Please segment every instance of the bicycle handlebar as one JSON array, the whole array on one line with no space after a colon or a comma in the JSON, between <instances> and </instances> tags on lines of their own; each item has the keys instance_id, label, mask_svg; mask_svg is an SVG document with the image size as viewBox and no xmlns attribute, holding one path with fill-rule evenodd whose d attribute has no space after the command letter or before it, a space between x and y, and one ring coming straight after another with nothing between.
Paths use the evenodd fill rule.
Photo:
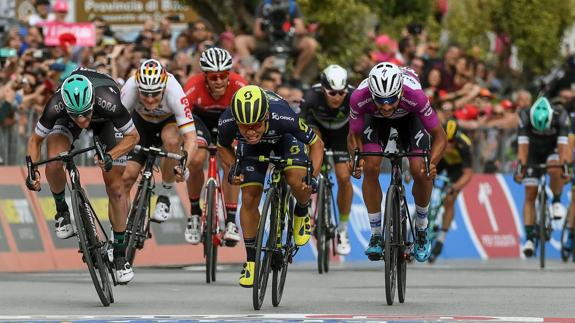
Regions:
<instances>
[{"instance_id":1,"label":"bicycle handlebar","mask_svg":"<svg viewBox=\"0 0 575 323\"><path fill-rule=\"evenodd\" d=\"M235 177L240 176L241 170L239 166L239 162L243 159L248 160L252 160L260 162L266 162L274 164L274 166L278 167L295 166L301 166L306 167L306 185L311 185L313 169L312 160L303 161L296 159L289 158L287 159L277 156L270 156L268 157L263 155L255 156L241 156L237 154L235 163L236 167L232 170Z\"/></svg>"},{"instance_id":2,"label":"bicycle handlebar","mask_svg":"<svg viewBox=\"0 0 575 323\"><path fill-rule=\"evenodd\" d=\"M136 145L134 148L134 152L137 153L141 152L147 155L151 155L163 158L167 158L179 161L179 165L183 171L186 165L188 156L187 151L183 150L181 155L176 153L166 152L158 148L154 147L144 147L140 145Z\"/></svg>"},{"instance_id":3,"label":"bicycle handlebar","mask_svg":"<svg viewBox=\"0 0 575 323\"><path fill-rule=\"evenodd\" d=\"M426 151L422 153L410 152L397 153L381 152L360 152L358 147L354 151L352 171L352 177L355 175L360 158L366 156L377 156L386 158L391 160L393 163L399 159L406 157L423 157L424 161L426 176L430 175L429 165L430 163L429 157L429 153Z\"/></svg>"}]
</instances>

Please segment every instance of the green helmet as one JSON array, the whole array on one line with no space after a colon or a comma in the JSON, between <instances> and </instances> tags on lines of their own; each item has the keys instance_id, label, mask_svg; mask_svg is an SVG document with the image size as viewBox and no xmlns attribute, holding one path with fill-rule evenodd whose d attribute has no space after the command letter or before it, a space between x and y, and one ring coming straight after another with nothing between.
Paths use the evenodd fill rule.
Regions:
<instances>
[{"instance_id":1,"label":"green helmet","mask_svg":"<svg viewBox=\"0 0 575 323\"><path fill-rule=\"evenodd\" d=\"M87 77L79 74L72 74L63 83L61 87L61 95L67 111L71 113L82 113L92 109L94 101L93 84Z\"/></svg>"},{"instance_id":2,"label":"green helmet","mask_svg":"<svg viewBox=\"0 0 575 323\"><path fill-rule=\"evenodd\" d=\"M539 97L530 109L530 120L532 125L535 130L542 131L549 129L551 125L553 114L553 110L549 101L544 97Z\"/></svg>"}]
</instances>

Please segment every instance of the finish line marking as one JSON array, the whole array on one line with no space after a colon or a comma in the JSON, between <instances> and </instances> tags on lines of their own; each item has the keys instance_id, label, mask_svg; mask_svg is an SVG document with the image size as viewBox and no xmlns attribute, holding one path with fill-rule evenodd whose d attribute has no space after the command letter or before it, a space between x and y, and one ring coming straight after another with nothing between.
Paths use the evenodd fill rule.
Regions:
<instances>
[{"instance_id":1,"label":"finish line marking","mask_svg":"<svg viewBox=\"0 0 575 323\"><path fill-rule=\"evenodd\" d=\"M37 321L41 320L56 321L109 321L136 322L145 320L164 321L174 322L175 321L236 321L273 320L319 322L366 321L376 321L380 322L395 321L457 322L474 322L481 321L504 322L539 322L550 323L554 322L569 323L575 323L575 317L571 318L548 317L544 318L538 317L516 317L453 315L401 315L379 314L367 314L363 315L355 314L243 314L239 315L0 315L0 321Z\"/></svg>"}]
</instances>

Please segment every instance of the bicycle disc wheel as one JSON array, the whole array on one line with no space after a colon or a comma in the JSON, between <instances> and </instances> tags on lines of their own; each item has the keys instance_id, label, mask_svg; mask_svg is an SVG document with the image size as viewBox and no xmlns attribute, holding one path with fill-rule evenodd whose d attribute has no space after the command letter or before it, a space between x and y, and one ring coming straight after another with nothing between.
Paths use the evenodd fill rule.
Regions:
<instances>
[{"instance_id":1,"label":"bicycle disc wheel","mask_svg":"<svg viewBox=\"0 0 575 323\"><path fill-rule=\"evenodd\" d=\"M288 188L286 204L284 204L285 210L281 213L284 219L285 235L283 234L284 230L281 227L281 238L282 245L283 253L274 252L274 256L280 256L280 258L275 260L280 262L280 266L273 268L272 285L272 303L275 308L280 304L282 298L286 280L291 253L294 248L293 237L293 208L295 205L295 199L291 194L291 189Z\"/></svg>"},{"instance_id":2,"label":"bicycle disc wheel","mask_svg":"<svg viewBox=\"0 0 575 323\"><path fill-rule=\"evenodd\" d=\"M266 196L263 209L260 218L258 226L258 231L256 239L256 251L253 292L252 294L253 302L253 306L255 310L259 310L262 306L265 295L271 265L271 261L277 232L277 216L276 212L278 203L272 203L276 193L274 189L270 188ZM266 223L269 217L269 231L266 236Z\"/></svg>"},{"instance_id":3,"label":"bicycle disc wheel","mask_svg":"<svg viewBox=\"0 0 575 323\"><path fill-rule=\"evenodd\" d=\"M112 292L111 289L110 277L108 275L108 269L103 259L100 251L101 247L96 228L95 221L92 217L93 213L87 199L81 191L73 191L74 197L72 198L74 211L74 216L76 223L83 258L87 266L93 283L97 293L103 305L106 307L110 305Z\"/></svg>"},{"instance_id":4,"label":"bicycle disc wheel","mask_svg":"<svg viewBox=\"0 0 575 323\"><path fill-rule=\"evenodd\" d=\"M404 303L405 299L406 291L406 277L407 261L405 257L406 246L407 242L407 219L405 206L401 208L401 212L398 212L399 217L395 220L401 224L397 226L399 230L398 235L398 240L401 245L398 248L397 266L398 298L400 303ZM398 193L398 201L401 201L401 197ZM397 202L399 206L401 202Z\"/></svg>"},{"instance_id":5,"label":"bicycle disc wheel","mask_svg":"<svg viewBox=\"0 0 575 323\"><path fill-rule=\"evenodd\" d=\"M325 179L321 178L320 180L317 197L316 205L317 205L316 209L315 228L316 239L317 261L318 273L322 274L324 270L325 245L326 235L324 221L325 217L324 213L326 212L325 205L325 190Z\"/></svg>"},{"instance_id":6,"label":"bicycle disc wheel","mask_svg":"<svg viewBox=\"0 0 575 323\"><path fill-rule=\"evenodd\" d=\"M144 226L145 219L149 205L148 186L148 181L144 179L143 185L139 187L133 204L129 214L127 230L128 235L127 239L126 254L127 261L132 265L139 245L143 245L139 240L145 240L147 236L146 228Z\"/></svg>"},{"instance_id":7,"label":"bicycle disc wheel","mask_svg":"<svg viewBox=\"0 0 575 323\"><path fill-rule=\"evenodd\" d=\"M540 199L539 204L540 211L539 212L539 233L540 267L542 270L545 266L545 247L547 238L546 237L546 229L547 209L547 205L545 197L543 192Z\"/></svg>"},{"instance_id":8,"label":"bicycle disc wheel","mask_svg":"<svg viewBox=\"0 0 575 323\"><path fill-rule=\"evenodd\" d=\"M215 183L211 182L207 185L206 203L205 211L206 213L206 226L204 232L205 235L204 240L204 248L206 267L206 283L210 283L212 280L212 271L215 270L214 265L214 252L213 235L215 234L214 229L214 223L213 219L216 211L214 205L215 207Z\"/></svg>"},{"instance_id":9,"label":"bicycle disc wheel","mask_svg":"<svg viewBox=\"0 0 575 323\"><path fill-rule=\"evenodd\" d=\"M397 186L391 185L388 190L386 198L385 211L385 226L384 249L385 271L385 282L386 300L388 305L392 305L394 301L396 283L397 263L397 247L398 231L399 223L395 222L399 215L399 210Z\"/></svg>"}]
</instances>

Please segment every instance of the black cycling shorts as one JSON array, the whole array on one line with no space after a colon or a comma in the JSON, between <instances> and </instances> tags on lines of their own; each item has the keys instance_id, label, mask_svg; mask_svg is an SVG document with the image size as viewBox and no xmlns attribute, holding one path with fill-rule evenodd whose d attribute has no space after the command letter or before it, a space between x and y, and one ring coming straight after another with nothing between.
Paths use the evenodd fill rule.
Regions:
<instances>
[{"instance_id":1,"label":"black cycling shorts","mask_svg":"<svg viewBox=\"0 0 575 323\"><path fill-rule=\"evenodd\" d=\"M291 135L287 134L274 146L266 145L249 145L241 142L238 146L238 150L241 154L241 156L252 156L256 157L261 155L265 156L269 156L273 150L275 156L282 156L282 158L290 158L299 160L303 162L307 161L308 157L306 153L306 146ZM252 185L264 185L265 178L269 163L243 159L240 164L244 178L241 187ZM292 168L299 168L302 166L289 166L284 169L285 170Z\"/></svg>"},{"instance_id":2,"label":"black cycling shorts","mask_svg":"<svg viewBox=\"0 0 575 323\"><path fill-rule=\"evenodd\" d=\"M169 124L176 124L176 120L174 115L158 123L147 122L136 111L132 111L132 119L134 124L140 135L139 145L143 147L152 147L160 148L162 145L161 132L164 127ZM147 158L143 152L136 153L132 151L128 154L127 161L134 161L143 166Z\"/></svg>"},{"instance_id":3,"label":"black cycling shorts","mask_svg":"<svg viewBox=\"0 0 575 323\"><path fill-rule=\"evenodd\" d=\"M347 147L349 127L349 124L347 124L343 127L339 129L329 129L322 127L319 123L315 122L310 118L312 120L308 120L308 125L313 128L318 130L321 138L324 143L324 148L332 151L333 155L334 163L344 163L350 160L350 158Z\"/></svg>"}]
</instances>

